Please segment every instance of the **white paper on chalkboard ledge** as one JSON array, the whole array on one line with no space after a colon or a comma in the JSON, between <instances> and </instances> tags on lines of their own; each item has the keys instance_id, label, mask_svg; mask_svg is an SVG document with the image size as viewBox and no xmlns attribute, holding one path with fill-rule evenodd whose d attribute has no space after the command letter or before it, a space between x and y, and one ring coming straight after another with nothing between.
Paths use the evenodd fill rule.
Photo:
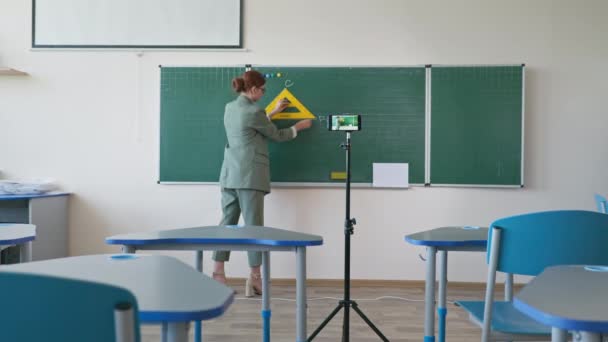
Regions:
<instances>
[{"instance_id":1,"label":"white paper on chalkboard ledge","mask_svg":"<svg viewBox=\"0 0 608 342\"><path fill-rule=\"evenodd\" d=\"M409 188L409 163L373 163L373 187L394 188Z\"/></svg>"}]
</instances>

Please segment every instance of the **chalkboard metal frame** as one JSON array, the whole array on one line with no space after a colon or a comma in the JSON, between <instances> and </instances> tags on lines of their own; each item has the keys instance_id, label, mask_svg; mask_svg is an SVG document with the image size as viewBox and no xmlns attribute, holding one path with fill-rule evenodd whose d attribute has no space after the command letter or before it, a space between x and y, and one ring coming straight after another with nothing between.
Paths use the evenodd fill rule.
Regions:
<instances>
[{"instance_id":1,"label":"chalkboard metal frame","mask_svg":"<svg viewBox=\"0 0 608 342\"><path fill-rule=\"evenodd\" d=\"M425 100L425 166L425 170L424 185L429 187L430 183L430 179L431 143L431 113L432 108L431 97L431 64L425 66L426 75L425 90L426 97Z\"/></svg>"},{"instance_id":2,"label":"chalkboard metal frame","mask_svg":"<svg viewBox=\"0 0 608 342\"><path fill-rule=\"evenodd\" d=\"M115 49L119 50L124 49L174 49L178 50L199 49L243 49L244 17L244 0L239 0L239 40L238 45L102 45L94 45L96 44L88 45L58 44L57 45L49 44L36 44L35 33L36 35L36 0L32 0L32 38L31 43L32 49Z\"/></svg>"},{"instance_id":3,"label":"chalkboard metal frame","mask_svg":"<svg viewBox=\"0 0 608 342\"><path fill-rule=\"evenodd\" d=\"M272 187L281 188L340 188L346 185L342 182L333 182L329 183L317 182L271 182ZM406 190L409 188L383 187L379 187L375 186L371 183L351 183L351 188L366 189L376 189L399 190ZM156 183L163 185L218 185L220 182L187 182L165 181L159 181ZM410 183L408 187L424 187L425 185L421 183Z\"/></svg>"}]
</instances>

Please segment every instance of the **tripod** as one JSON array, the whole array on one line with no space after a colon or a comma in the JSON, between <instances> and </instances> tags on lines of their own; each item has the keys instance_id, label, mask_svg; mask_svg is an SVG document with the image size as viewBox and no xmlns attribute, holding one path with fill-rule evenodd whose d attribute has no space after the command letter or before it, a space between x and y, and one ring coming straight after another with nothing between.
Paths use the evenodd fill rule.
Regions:
<instances>
[{"instance_id":1,"label":"tripod","mask_svg":"<svg viewBox=\"0 0 608 342\"><path fill-rule=\"evenodd\" d=\"M354 226L356 222L355 218L350 218L350 192L351 174L350 170L351 164L350 160L351 148L351 132L346 130L346 142L340 145L346 152L346 168L347 172L346 183L346 204L345 227L344 231L345 237L344 293L344 299L340 301L337 306L306 341L311 342L342 308L344 311L342 342L349 342L350 319L349 315L349 311L351 307L383 341L387 342L389 341L382 333L369 319L361 310L356 302L350 299L350 247L351 235L354 234Z\"/></svg>"}]
</instances>

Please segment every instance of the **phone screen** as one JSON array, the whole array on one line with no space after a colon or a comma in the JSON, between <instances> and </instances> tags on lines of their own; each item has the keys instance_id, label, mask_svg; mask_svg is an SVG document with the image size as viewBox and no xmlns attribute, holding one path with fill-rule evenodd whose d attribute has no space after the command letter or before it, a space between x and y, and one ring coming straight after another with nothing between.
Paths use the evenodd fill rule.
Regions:
<instances>
[{"instance_id":1,"label":"phone screen","mask_svg":"<svg viewBox=\"0 0 608 342\"><path fill-rule=\"evenodd\" d=\"M360 115L330 115L331 120L330 131L357 131L361 129L361 120Z\"/></svg>"}]
</instances>

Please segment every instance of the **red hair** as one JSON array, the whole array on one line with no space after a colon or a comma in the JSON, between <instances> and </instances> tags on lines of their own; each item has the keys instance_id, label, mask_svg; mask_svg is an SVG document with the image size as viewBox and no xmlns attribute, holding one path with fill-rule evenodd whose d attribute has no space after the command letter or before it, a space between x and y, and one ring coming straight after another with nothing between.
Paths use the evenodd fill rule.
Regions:
<instances>
[{"instance_id":1,"label":"red hair","mask_svg":"<svg viewBox=\"0 0 608 342\"><path fill-rule=\"evenodd\" d=\"M254 70L250 70L245 72L241 77L234 78L232 81L232 85L233 89L237 92L244 92L249 91L253 86L258 88L264 85L266 80L264 76L259 72Z\"/></svg>"}]
</instances>

